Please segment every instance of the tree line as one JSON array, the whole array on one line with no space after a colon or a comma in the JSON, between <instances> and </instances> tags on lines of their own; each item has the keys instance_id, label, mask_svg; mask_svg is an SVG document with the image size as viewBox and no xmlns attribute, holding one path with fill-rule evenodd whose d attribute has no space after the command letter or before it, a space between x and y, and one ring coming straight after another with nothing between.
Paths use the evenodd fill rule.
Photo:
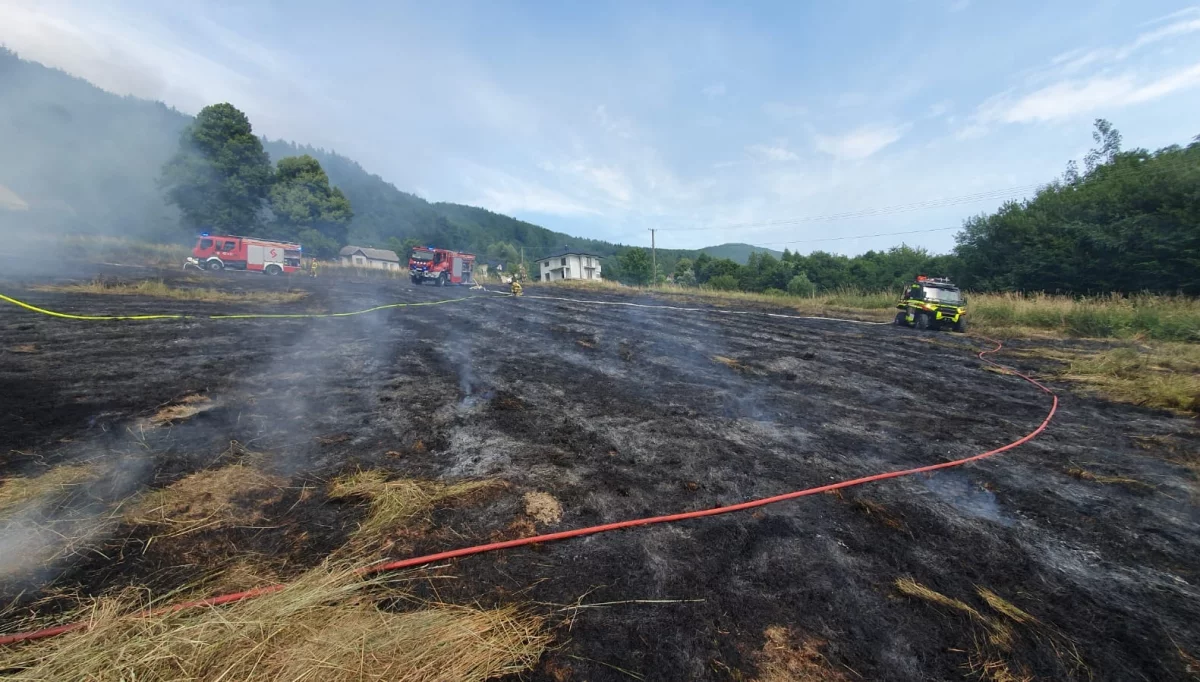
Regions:
<instances>
[{"instance_id":1,"label":"tree line","mask_svg":"<svg viewBox=\"0 0 1200 682\"><path fill-rule=\"evenodd\" d=\"M1107 120L1096 119L1093 139L1097 146L1085 156L1083 168L1070 161L1063 176L1045 185L1030 199L1007 202L995 212L965 219L952 253L938 255L903 245L850 257L818 251L805 255L785 251L781 258L755 252L744 266L728 259L713 259L704 254L676 260L670 269L659 268L658 280L721 289L755 292L805 294L846 288L897 290L917 275L948 276L966 288L981 291L1038 291L1076 295L1118 292L1140 292L1200 294L1200 135L1187 146L1174 145L1152 152L1142 149L1121 151L1121 135ZM625 252L620 258L623 282L648 285L654 278L648 252Z\"/></svg>"},{"instance_id":2,"label":"tree line","mask_svg":"<svg viewBox=\"0 0 1200 682\"><path fill-rule=\"evenodd\" d=\"M169 202L179 208L183 226L194 232L230 233L300 241L318 256L333 256L345 242L348 224L353 216L352 206L340 189L333 187L319 162L310 155L284 157L273 167L260 139L254 135L248 117L229 103L205 106L181 134L178 150L162 169L160 184Z\"/></svg>"}]
</instances>

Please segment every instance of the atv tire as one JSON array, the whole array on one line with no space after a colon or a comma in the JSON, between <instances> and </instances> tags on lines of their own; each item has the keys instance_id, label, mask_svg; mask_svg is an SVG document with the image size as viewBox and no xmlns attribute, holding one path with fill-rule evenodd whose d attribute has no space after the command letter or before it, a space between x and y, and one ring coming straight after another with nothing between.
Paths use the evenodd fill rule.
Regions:
<instances>
[{"instance_id":1,"label":"atv tire","mask_svg":"<svg viewBox=\"0 0 1200 682\"><path fill-rule=\"evenodd\" d=\"M953 327L953 331L960 333L964 333L968 330L968 325L967 318L964 316L959 318L958 322L954 323Z\"/></svg>"},{"instance_id":2,"label":"atv tire","mask_svg":"<svg viewBox=\"0 0 1200 682\"><path fill-rule=\"evenodd\" d=\"M930 316L925 313L918 313L915 318L915 327L919 330L928 330L931 326Z\"/></svg>"},{"instance_id":3,"label":"atv tire","mask_svg":"<svg viewBox=\"0 0 1200 682\"><path fill-rule=\"evenodd\" d=\"M908 326L905 312L902 311L897 313L894 322L895 326Z\"/></svg>"}]
</instances>

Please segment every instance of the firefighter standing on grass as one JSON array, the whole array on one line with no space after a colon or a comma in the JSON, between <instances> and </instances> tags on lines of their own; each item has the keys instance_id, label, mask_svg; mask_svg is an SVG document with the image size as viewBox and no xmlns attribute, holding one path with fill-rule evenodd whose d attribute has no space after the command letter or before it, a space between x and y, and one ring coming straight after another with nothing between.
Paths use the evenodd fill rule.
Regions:
<instances>
[{"instance_id":1,"label":"firefighter standing on grass","mask_svg":"<svg viewBox=\"0 0 1200 682\"><path fill-rule=\"evenodd\" d=\"M318 266L317 259L314 257L310 259L310 264L309 273L311 278L317 278Z\"/></svg>"}]
</instances>

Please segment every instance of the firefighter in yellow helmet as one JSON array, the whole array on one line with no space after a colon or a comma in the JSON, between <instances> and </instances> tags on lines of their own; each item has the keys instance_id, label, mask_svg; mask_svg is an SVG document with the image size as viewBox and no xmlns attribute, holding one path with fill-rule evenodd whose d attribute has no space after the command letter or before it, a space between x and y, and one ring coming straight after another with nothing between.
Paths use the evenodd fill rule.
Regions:
<instances>
[{"instance_id":1,"label":"firefighter in yellow helmet","mask_svg":"<svg viewBox=\"0 0 1200 682\"><path fill-rule=\"evenodd\" d=\"M510 291L512 296L517 297L522 296L523 291L521 283L514 277L510 286Z\"/></svg>"}]
</instances>

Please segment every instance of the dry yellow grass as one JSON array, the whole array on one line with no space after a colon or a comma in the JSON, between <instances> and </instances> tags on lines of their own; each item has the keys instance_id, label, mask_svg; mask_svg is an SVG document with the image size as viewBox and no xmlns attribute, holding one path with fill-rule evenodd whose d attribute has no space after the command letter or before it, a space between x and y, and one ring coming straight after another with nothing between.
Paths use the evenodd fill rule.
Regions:
<instances>
[{"instance_id":1,"label":"dry yellow grass","mask_svg":"<svg viewBox=\"0 0 1200 682\"><path fill-rule=\"evenodd\" d=\"M152 426L162 426L184 420L215 407L214 403L205 396L197 394L189 395L161 408L148 419Z\"/></svg>"},{"instance_id":2,"label":"dry yellow grass","mask_svg":"<svg viewBox=\"0 0 1200 682\"><path fill-rule=\"evenodd\" d=\"M816 638L798 638L787 628L780 626L769 626L764 633L765 641L763 649L755 655L760 674L755 678L756 682L844 682L850 679L847 675L833 668L822 652L826 642Z\"/></svg>"},{"instance_id":3,"label":"dry yellow grass","mask_svg":"<svg viewBox=\"0 0 1200 682\"><path fill-rule=\"evenodd\" d=\"M39 501L47 501L70 492L72 488L85 484L99 475L94 466L86 464L79 465L59 465L35 477L14 477L0 480L0 519L28 503Z\"/></svg>"},{"instance_id":4,"label":"dry yellow grass","mask_svg":"<svg viewBox=\"0 0 1200 682\"><path fill-rule=\"evenodd\" d=\"M544 492L529 492L524 495L525 514L543 525L552 525L560 521L563 513L563 509L560 502L548 493Z\"/></svg>"},{"instance_id":5,"label":"dry yellow grass","mask_svg":"<svg viewBox=\"0 0 1200 682\"><path fill-rule=\"evenodd\" d=\"M236 526L254 526L264 522L264 508L282 499L285 480L264 474L252 467L239 463L216 469L203 470L185 477L165 488L145 495L126 511L125 518L130 523L168 526L171 536L180 535L197 529Z\"/></svg>"},{"instance_id":6,"label":"dry yellow grass","mask_svg":"<svg viewBox=\"0 0 1200 682\"><path fill-rule=\"evenodd\" d=\"M548 642L540 620L511 607L483 610L438 605L400 613L379 607L381 602L395 604L407 597L388 586L386 576L363 580L350 566L314 568L279 592L217 608L195 608L147 616L139 591L93 601L68 617L85 619L91 626L86 630L24 646L0 648L0 666L13 681L86 680L97 682L160 682L186 680L257 682L284 680L295 682L387 681L398 682L479 681L531 669Z\"/></svg>"},{"instance_id":7,"label":"dry yellow grass","mask_svg":"<svg viewBox=\"0 0 1200 682\"><path fill-rule=\"evenodd\" d=\"M106 474L99 466L88 463L57 466L37 476L11 478L0 481L0 535L4 540L4 549L0 553L0 580L26 575L30 571L43 568L65 556L92 548L97 538L117 523L111 514L97 513L91 505L95 502L87 497L89 484Z\"/></svg>"},{"instance_id":8,"label":"dry yellow grass","mask_svg":"<svg viewBox=\"0 0 1200 682\"><path fill-rule=\"evenodd\" d=\"M935 591L907 577L895 580L895 585L901 593L964 614L977 631L973 636L966 666L973 674L992 682L1027 682L1035 678L1020 664L1011 659L1021 630L1029 633L1032 645L1048 647L1061 666L1061 672L1068 676L1088 671L1073 643L1060 633L989 589L977 585L976 593L999 617L986 614L964 602Z\"/></svg>"},{"instance_id":9,"label":"dry yellow grass","mask_svg":"<svg viewBox=\"0 0 1200 682\"><path fill-rule=\"evenodd\" d=\"M1085 386L1112 400L1194 414L1200 412L1200 344L1165 342L1145 342L1098 350L1055 348L1035 348L1012 351L1020 355L1050 359L1064 364L1059 378Z\"/></svg>"},{"instance_id":10,"label":"dry yellow grass","mask_svg":"<svg viewBox=\"0 0 1200 682\"><path fill-rule=\"evenodd\" d=\"M369 501L370 509L354 534L349 546L361 551L365 545L384 543L390 533L416 521L441 502L465 496L475 492L505 485L501 482L487 480L446 483L408 479L388 480L386 472L368 469L338 478L332 484L329 493L330 499L360 499Z\"/></svg>"},{"instance_id":11,"label":"dry yellow grass","mask_svg":"<svg viewBox=\"0 0 1200 682\"><path fill-rule=\"evenodd\" d=\"M164 299L207 302L232 303L254 303L273 304L297 302L308 296L306 291L224 291L210 288L192 287L173 287L161 280L145 280L137 283L117 282L106 282L102 280L95 280L86 284L44 285L33 287L38 291L82 294L139 296Z\"/></svg>"}]
</instances>

